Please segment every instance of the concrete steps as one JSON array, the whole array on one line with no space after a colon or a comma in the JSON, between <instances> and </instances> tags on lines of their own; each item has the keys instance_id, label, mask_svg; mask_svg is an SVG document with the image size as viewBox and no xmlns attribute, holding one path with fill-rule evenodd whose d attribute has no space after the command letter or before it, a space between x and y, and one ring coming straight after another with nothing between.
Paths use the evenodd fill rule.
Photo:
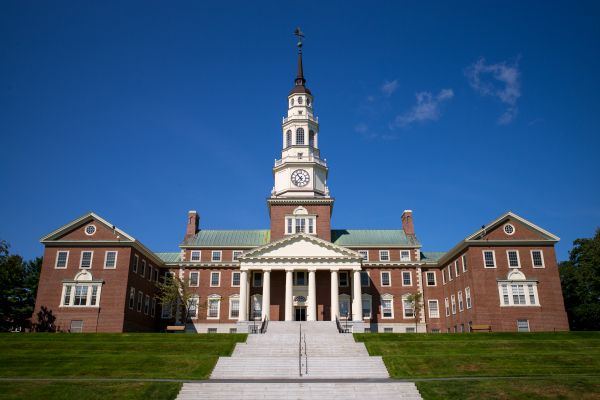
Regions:
<instances>
[{"instance_id":1,"label":"concrete steps","mask_svg":"<svg viewBox=\"0 0 600 400\"><path fill-rule=\"evenodd\" d=\"M324 383L307 382L289 383L226 383L222 382L212 383L185 383L176 400L206 400L210 399L219 400L243 400L266 399L272 400L291 399L316 399L339 400L372 398L379 400L418 400L422 399L414 383L398 382L388 382L366 383L360 382L356 383L348 382Z\"/></svg>"}]
</instances>

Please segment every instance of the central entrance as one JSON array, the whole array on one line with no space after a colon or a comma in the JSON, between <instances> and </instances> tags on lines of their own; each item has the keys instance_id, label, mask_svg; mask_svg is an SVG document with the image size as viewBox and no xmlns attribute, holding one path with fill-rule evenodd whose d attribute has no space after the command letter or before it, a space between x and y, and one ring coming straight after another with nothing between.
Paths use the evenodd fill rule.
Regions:
<instances>
[{"instance_id":1,"label":"central entrance","mask_svg":"<svg viewBox=\"0 0 600 400\"><path fill-rule=\"evenodd\" d=\"M306 307L302 306L303 307L299 306L295 307L295 321L306 321Z\"/></svg>"}]
</instances>

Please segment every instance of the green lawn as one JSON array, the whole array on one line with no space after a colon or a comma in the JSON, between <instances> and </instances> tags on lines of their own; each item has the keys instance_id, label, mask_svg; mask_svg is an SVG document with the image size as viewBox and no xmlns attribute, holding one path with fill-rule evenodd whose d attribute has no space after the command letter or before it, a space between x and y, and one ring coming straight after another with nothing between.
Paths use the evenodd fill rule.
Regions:
<instances>
[{"instance_id":1,"label":"green lawn","mask_svg":"<svg viewBox=\"0 0 600 400\"><path fill-rule=\"evenodd\" d=\"M364 341L370 355L382 355L391 377L407 379L418 378L503 377L508 378L489 380L470 380L426 381L416 382L425 399L476 399L483 398L506 399L561 398L600 399L600 332L568 332L564 333L496 333L474 334L355 334L356 341ZM521 377L514 380L508 377Z\"/></svg>"},{"instance_id":2,"label":"green lawn","mask_svg":"<svg viewBox=\"0 0 600 400\"><path fill-rule=\"evenodd\" d=\"M219 356L231 355L236 343L246 341L246 335L238 334L50 334L0 334L0 378L122 378L201 379L208 378ZM4 381L0 383L0 398L52 398L65 399L78 398L173 399L181 385L177 383L123 382L82 383L78 382L26 382Z\"/></svg>"}]
</instances>

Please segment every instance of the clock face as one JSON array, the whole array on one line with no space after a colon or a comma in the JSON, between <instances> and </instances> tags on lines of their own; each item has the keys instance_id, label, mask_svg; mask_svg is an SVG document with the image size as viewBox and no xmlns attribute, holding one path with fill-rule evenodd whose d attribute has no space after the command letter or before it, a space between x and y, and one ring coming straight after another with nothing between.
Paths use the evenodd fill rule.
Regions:
<instances>
[{"instance_id":1,"label":"clock face","mask_svg":"<svg viewBox=\"0 0 600 400\"><path fill-rule=\"evenodd\" d=\"M298 169L293 172L291 176L291 180L293 184L299 187L303 187L307 185L308 184L310 180L310 176L308 172L307 171L302 169Z\"/></svg>"}]
</instances>

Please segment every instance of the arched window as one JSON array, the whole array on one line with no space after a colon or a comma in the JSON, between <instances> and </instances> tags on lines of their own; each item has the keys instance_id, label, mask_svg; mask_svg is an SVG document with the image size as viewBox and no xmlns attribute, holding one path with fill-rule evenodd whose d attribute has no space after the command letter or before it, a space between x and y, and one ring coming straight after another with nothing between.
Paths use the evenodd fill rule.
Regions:
<instances>
[{"instance_id":1,"label":"arched window","mask_svg":"<svg viewBox=\"0 0 600 400\"><path fill-rule=\"evenodd\" d=\"M288 147L292 145L292 131L290 130L289 129L286 133L286 147Z\"/></svg>"},{"instance_id":2,"label":"arched window","mask_svg":"<svg viewBox=\"0 0 600 400\"><path fill-rule=\"evenodd\" d=\"M309 146L314 147L315 143L315 135L314 131L310 130L309 133Z\"/></svg>"},{"instance_id":3,"label":"arched window","mask_svg":"<svg viewBox=\"0 0 600 400\"><path fill-rule=\"evenodd\" d=\"M304 145L304 129L302 128L298 128L296 131L296 145Z\"/></svg>"}]
</instances>

